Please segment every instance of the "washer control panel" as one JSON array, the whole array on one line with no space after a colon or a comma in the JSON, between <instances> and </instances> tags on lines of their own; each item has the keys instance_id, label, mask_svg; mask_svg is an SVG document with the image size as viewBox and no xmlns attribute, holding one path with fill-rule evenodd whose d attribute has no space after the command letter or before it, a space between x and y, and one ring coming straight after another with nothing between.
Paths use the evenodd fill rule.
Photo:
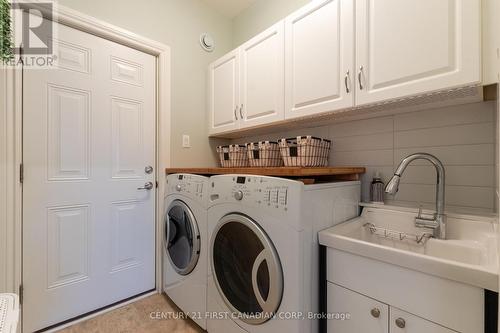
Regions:
<instances>
[{"instance_id":1,"label":"washer control panel","mask_svg":"<svg viewBox=\"0 0 500 333\"><path fill-rule=\"evenodd\" d=\"M185 195L194 198L203 198L207 190L208 178L202 176L187 174L175 174L167 176L167 195L176 193Z\"/></svg>"}]
</instances>

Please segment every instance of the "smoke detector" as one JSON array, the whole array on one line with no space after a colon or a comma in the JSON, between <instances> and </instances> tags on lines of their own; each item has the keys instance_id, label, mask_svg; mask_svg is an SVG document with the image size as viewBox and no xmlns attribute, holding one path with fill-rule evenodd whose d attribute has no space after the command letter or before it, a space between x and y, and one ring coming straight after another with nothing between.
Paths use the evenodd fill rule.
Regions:
<instances>
[{"instance_id":1,"label":"smoke detector","mask_svg":"<svg viewBox=\"0 0 500 333\"><path fill-rule=\"evenodd\" d=\"M199 41L201 46L204 50L208 52L212 52L213 51L215 47L215 43L212 37L207 33L204 33L200 35L200 37Z\"/></svg>"}]
</instances>

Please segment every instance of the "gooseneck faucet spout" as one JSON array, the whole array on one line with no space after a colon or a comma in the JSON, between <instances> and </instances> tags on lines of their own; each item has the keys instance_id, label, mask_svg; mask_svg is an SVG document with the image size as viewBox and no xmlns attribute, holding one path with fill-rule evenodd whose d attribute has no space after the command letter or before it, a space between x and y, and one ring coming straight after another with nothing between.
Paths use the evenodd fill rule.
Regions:
<instances>
[{"instance_id":1,"label":"gooseneck faucet spout","mask_svg":"<svg viewBox=\"0 0 500 333\"><path fill-rule=\"evenodd\" d=\"M417 153L406 157L402 160L385 189L386 193L393 195L398 191L400 180L402 175L410 163L415 160L420 159L427 160L433 164L437 172L436 195L436 214L434 219L428 219L418 216L416 219L416 227L422 227L433 228L435 237L442 239L446 239L446 218L444 214L445 196L445 170L443 165L440 160L431 154L423 153Z\"/></svg>"}]
</instances>

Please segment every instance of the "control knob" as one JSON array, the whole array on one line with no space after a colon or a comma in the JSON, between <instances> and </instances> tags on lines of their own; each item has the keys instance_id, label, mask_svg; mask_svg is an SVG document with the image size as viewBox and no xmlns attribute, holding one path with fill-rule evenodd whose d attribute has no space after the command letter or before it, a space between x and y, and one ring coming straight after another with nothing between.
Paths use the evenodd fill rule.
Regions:
<instances>
[{"instance_id":1,"label":"control knob","mask_svg":"<svg viewBox=\"0 0 500 333\"><path fill-rule=\"evenodd\" d=\"M236 191L234 194L234 198L239 201L241 201L243 199L243 195L244 196L242 191L240 190Z\"/></svg>"}]
</instances>

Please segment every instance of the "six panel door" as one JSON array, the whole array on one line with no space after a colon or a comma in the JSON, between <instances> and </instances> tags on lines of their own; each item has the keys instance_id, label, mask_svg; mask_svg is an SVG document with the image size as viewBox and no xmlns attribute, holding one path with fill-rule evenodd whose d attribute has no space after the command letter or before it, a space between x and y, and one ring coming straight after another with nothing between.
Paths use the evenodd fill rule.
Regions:
<instances>
[{"instance_id":1,"label":"six panel door","mask_svg":"<svg viewBox=\"0 0 500 333\"><path fill-rule=\"evenodd\" d=\"M238 129L239 127L239 99L239 50L235 49L209 66L209 103L210 124L209 133L213 134Z\"/></svg>"},{"instance_id":2,"label":"six panel door","mask_svg":"<svg viewBox=\"0 0 500 333\"><path fill-rule=\"evenodd\" d=\"M240 81L241 101L238 112L241 120L241 127L249 127L285 119L284 118L284 33L283 20L265 31L261 33L244 44L240 47L241 69Z\"/></svg>"},{"instance_id":3,"label":"six panel door","mask_svg":"<svg viewBox=\"0 0 500 333\"><path fill-rule=\"evenodd\" d=\"M285 21L285 115L287 119L321 113L354 106L353 72L354 64L354 21L353 0L324 0L322 1L314 1L289 16Z\"/></svg>"},{"instance_id":4,"label":"six panel door","mask_svg":"<svg viewBox=\"0 0 500 333\"><path fill-rule=\"evenodd\" d=\"M476 84L481 80L480 52L481 48L480 17L480 0L356 0L356 73L357 79L356 104L361 105L453 87Z\"/></svg>"},{"instance_id":5,"label":"six panel door","mask_svg":"<svg viewBox=\"0 0 500 333\"><path fill-rule=\"evenodd\" d=\"M148 190L140 189L148 182L155 183L155 176L145 172L145 166L155 166L155 57L63 25L58 25L58 37L53 41L58 59L58 68L24 70L23 158L25 174L23 188L23 283L24 287L23 326L25 332L33 332L92 311L155 288L155 188Z\"/></svg>"}]
</instances>

